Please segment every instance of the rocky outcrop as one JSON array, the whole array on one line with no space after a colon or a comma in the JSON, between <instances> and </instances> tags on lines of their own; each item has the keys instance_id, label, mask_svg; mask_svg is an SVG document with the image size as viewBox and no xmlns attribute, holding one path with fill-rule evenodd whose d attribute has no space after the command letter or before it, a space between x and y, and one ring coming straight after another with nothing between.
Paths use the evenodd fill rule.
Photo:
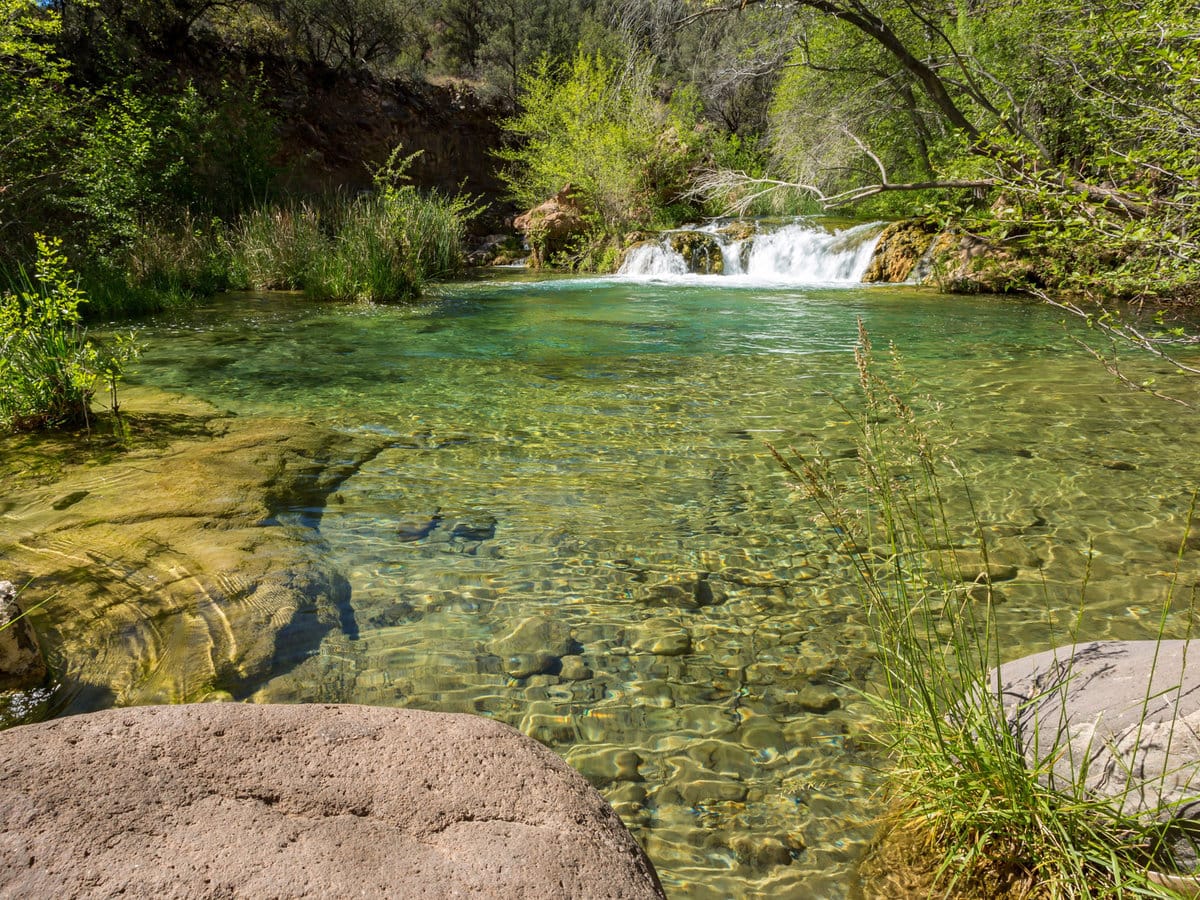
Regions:
<instances>
[{"instance_id":1,"label":"rocky outcrop","mask_svg":"<svg viewBox=\"0 0 1200 900\"><path fill-rule=\"evenodd\" d=\"M862 280L867 283L931 282L944 292L960 294L1005 293L1020 291L1038 283L1034 262L1010 248L975 235L950 231L937 232L933 224L925 220L913 219L890 223L882 232L871 260Z\"/></svg>"},{"instance_id":2,"label":"rocky outcrop","mask_svg":"<svg viewBox=\"0 0 1200 900\"><path fill-rule=\"evenodd\" d=\"M576 197L573 186L568 183L553 197L515 219L514 227L525 235L525 239L530 251L529 264L536 268L548 265L557 254L570 249L572 244L587 232L587 224L583 210Z\"/></svg>"},{"instance_id":3,"label":"rocky outcrop","mask_svg":"<svg viewBox=\"0 0 1200 900\"><path fill-rule=\"evenodd\" d=\"M942 290L950 293L969 294L1018 292L1038 283L1036 268L1032 261L1001 245L974 235L944 232L935 239L928 255L928 272L920 272L921 280L931 280Z\"/></svg>"},{"instance_id":4,"label":"rocky outcrop","mask_svg":"<svg viewBox=\"0 0 1200 900\"><path fill-rule=\"evenodd\" d=\"M513 897L660 898L664 896L650 862L610 807L585 780L548 750L509 727L478 717L358 706L260 706L227 703L111 710L0 732L0 881L11 896L244 897Z\"/></svg>"},{"instance_id":5,"label":"rocky outcrop","mask_svg":"<svg viewBox=\"0 0 1200 900\"><path fill-rule=\"evenodd\" d=\"M10 582L0 580L0 691L28 689L43 684L47 675L47 668L36 635L30 622L16 597L16 590Z\"/></svg>"},{"instance_id":6,"label":"rocky outcrop","mask_svg":"<svg viewBox=\"0 0 1200 900\"><path fill-rule=\"evenodd\" d=\"M1023 749L1030 768L1049 786L1072 795L1078 789L1093 797L1111 798L1125 814L1142 817L1148 823L1170 823L1170 846L1175 864L1186 871L1200 868L1196 847L1200 842L1200 664L1194 661L1200 650L1183 641L1106 641L1063 647L1006 663L989 675L989 683L1001 683L1007 719Z\"/></svg>"},{"instance_id":7,"label":"rocky outcrop","mask_svg":"<svg viewBox=\"0 0 1200 900\"><path fill-rule=\"evenodd\" d=\"M14 487L6 497L0 527L0 553L33 602L47 601L38 615L43 647L62 664L56 668L66 711L85 711L111 705L197 700L216 690L239 694L244 687L309 655L330 629L355 630L347 581L325 564L319 534L299 520L280 517L286 509L319 509L327 492L386 445L386 438L341 433L293 420L238 418L192 401L130 387L123 404L133 436L129 445L98 464L70 466L49 484Z\"/></svg>"},{"instance_id":8,"label":"rocky outcrop","mask_svg":"<svg viewBox=\"0 0 1200 900\"><path fill-rule=\"evenodd\" d=\"M880 235L874 254L862 280L867 283L876 283L880 282L899 283L909 280L918 264L928 251L936 235L936 229L923 220L902 220L888 224Z\"/></svg>"},{"instance_id":9,"label":"rocky outcrop","mask_svg":"<svg viewBox=\"0 0 1200 900\"><path fill-rule=\"evenodd\" d=\"M690 231L673 232L669 237L669 242L672 249L682 257L690 273L719 275L723 273L725 266L720 243L713 235L704 232Z\"/></svg>"}]
</instances>

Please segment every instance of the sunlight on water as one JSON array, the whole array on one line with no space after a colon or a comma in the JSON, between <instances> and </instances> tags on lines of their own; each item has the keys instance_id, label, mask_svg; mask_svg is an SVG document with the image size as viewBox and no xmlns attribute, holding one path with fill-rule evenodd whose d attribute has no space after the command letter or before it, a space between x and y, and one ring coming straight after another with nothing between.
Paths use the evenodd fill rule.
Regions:
<instances>
[{"instance_id":1,"label":"sunlight on water","mask_svg":"<svg viewBox=\"0 0 1200 900\"><path fill-rule=\"evenodd\" d=\"M647 848L671 894L692 897L845 897L877 809L867 704L858 695L872 668L866 622L844 559L768 455L766 442L836 456L852 472L853 434L839 399L853 403L856 320L862 316L879 349L895 342L919 392L936 398L998 559L1018 567L1001 609L1013 656L1044 647L1064 633L1090 565L1084 627L1087 637L1143 637L1154 632L1187 513L1193 476L1191 414L1117 387L1045 309L1013 301L947 298L911 290L725 288L570 279L540 282L519 279L445 287L441 298L413 308L331 307L283 298L233 298L146 328L141 381L196 394L239 413L285 415L388 435L392 445L331 495L318 526L353 587L354 629L330 636L317 655L264 681L254 698L265 701L345 701L481 713L510 722L562 754L600 788ZM1153 366L1161 385L1196 393ZM1196 582L1196 553L1188 553L1183 581ZM1167 620L1173 633L1188 627L1182 609Z\"/></svg>"}]
</instances>

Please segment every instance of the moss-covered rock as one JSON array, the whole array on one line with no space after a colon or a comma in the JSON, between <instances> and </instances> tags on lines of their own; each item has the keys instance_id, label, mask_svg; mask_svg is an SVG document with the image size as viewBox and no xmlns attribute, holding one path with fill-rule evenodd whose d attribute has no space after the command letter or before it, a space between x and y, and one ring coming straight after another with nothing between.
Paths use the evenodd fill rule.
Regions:
<instances>
[{"instance_id":1,"label":"moss-covered rock","mask_svg":"<svg viewBox=\"0 0 1200 900\"><path fill-rule=\"evenodd\" d=\"M903 220L887 225L881 234L870 263L863 277L863 282L872 283L884 282L897 283L909 280L918 264L928 251L936 236L936 229L929 223L923 220Z\"/></svg>"},{"instance_id":2,"label":"moss-covered rock","mask_svg":"<svg viewBox=\"0 0 1200 900\"><path fill-rule=\"evenodd\" d=\"M239 695L258 680L307 656L331 629L352 625L347 580L326 565L318 533L279 514L288 509L321 507L325 496L360 465L387 445L385 439L344 434L296 420L242 418L139 388L128 390L124 413L132 429L148 427L165 438L134 439L128 448L92 465L67 465L53 483L24 482L7 497L0 529L0 553L31 604L46 601L37 614L40 636L70 712L103 706L199 700L217 689Z\"/></svg>"},{"instance_id":3,"label":"moss-covered rock","mask_svg":"<svg viewBox=\"0 0 1200 900\"><path fill-rule=\"evenodd\" d=\"M673 250L681 255L688 267L689 272L696 274L709 274L718 275L723 274L725 266L720 243L716 237L704 232L682 231L671 234L669 241Z\"/></svg>"}]
</instances>

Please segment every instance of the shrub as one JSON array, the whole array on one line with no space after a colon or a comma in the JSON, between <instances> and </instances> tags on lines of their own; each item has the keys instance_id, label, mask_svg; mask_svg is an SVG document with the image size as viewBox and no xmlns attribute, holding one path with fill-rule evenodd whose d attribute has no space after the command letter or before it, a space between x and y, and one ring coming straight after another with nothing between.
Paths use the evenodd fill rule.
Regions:
<instances>
[{"instance_id":1,"label":"shrub","mask_svg":"<svg viewBox=\"0 0 1200 900\"><path fill-rule=\"evenodd\" d=\"M79 307L86 301L61 251L61 242L38 237L38 257L33 280L23 272L19 285L0 296L0 421L8 429L25 430L86 424L97 379L104 378L109 388L116 412L116 387L126 363L137 354L132 339L119 342L115 348L105 350L87 340L81 327Z\"/></svg>"},{"instance_id":2,"label":"shrub","mask_svg":"<svg viewBox=\"0 0 1200 900\"><path fill-rule=\"evenodd\" d=\"M518 144L496 154L508 164L501 174L513 198L530 208L570 184L586 209L597 217L599 229L611 233L637 225L664 224L664 209L681 198L688 187L690 170L698 158L700 144L694 99L681 93L665 104L654 97L652 64L644 59L621 69L602 57L579 53L569 63L557 68L545 57L522 77L522 112L502 123Z\"/></svg>"}]
</instances>

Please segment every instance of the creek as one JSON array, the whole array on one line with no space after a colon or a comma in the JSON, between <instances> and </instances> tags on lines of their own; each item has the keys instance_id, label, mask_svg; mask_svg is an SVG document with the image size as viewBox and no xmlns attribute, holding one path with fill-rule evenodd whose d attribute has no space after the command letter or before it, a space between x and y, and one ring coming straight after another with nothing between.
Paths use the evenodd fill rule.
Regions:
<instances>
[{"instance_id":1,"label":"creek","mask_svg":"<svg viewBox=\"0 0 1200 900\"><path fill-rule=\"evenodd\" d=\"M867 618L837 541L769 455L767 444L828 454L852 476L855 434L844 407L856 404L853 350L860 318L879 349L894 343L918 393L940 403L938 430L974 493L975 514L1015 578L1001 585L1000 619L1010 657L1058 644L1078 613L1086 638L1153 637L1175 571L1189 590L1200 572L1196 542L1180 557L1194 482L1194 413L1121 387L1073 339L1086 330L1042 306L1010 299L947 297L913 286L864 287L853 281L862 241L787 250L788 263L705 276L683 274L664 251L620 277L539 279L521 271L438 287L436 298L407 307L333 306L289 296L230 296L146 324L146 350L133 381L200 398L240 417L271 417L382 440L383 446L316 506L296 504L275 511L279 520L320 535L328 563L350 582L349 610L316 647L256 680L245 696L259 702L355 702L476 713L507 721L559 752L605 794L653 858L669 894L678 897L848 897L876 815L880 764L865 699L873 664ZM1198 389L1161 365L1130 359L1127 374L1195 401ZM1170 637L1183 637L1191 623L1185 588L1165 622Z\"/></svg>"}]
</instances>

